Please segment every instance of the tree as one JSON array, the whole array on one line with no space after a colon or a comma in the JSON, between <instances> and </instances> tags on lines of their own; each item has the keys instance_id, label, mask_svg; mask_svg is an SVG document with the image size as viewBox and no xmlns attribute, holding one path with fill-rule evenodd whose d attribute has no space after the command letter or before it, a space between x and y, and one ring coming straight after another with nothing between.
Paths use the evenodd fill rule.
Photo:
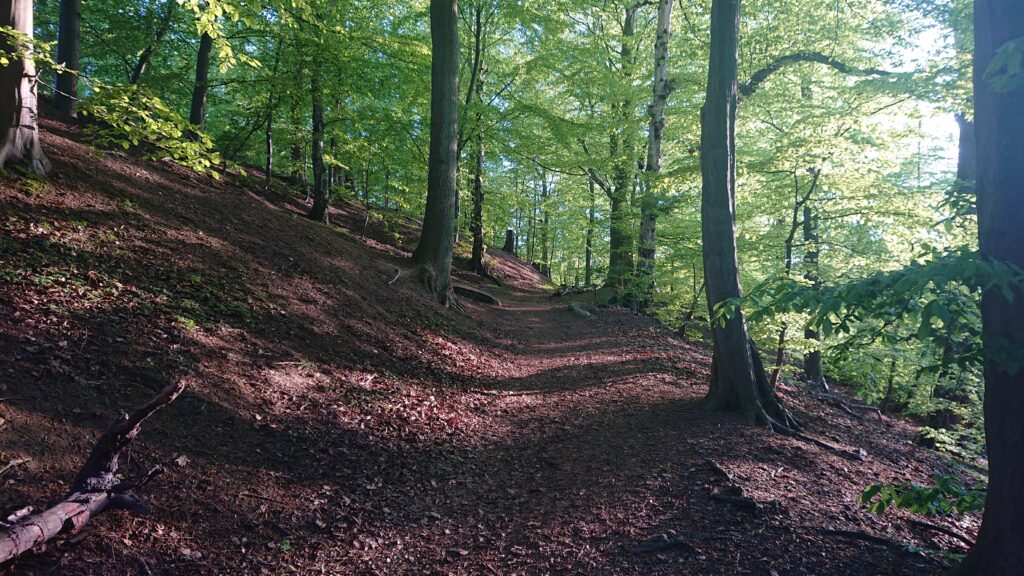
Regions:
<instances>
[{"instance_id":1,"label":"tree","mask_svg":"<svg viewBox=\"0 0 1024 576\"><path fill-rule=\"evenodd\" d=\"M313 204L308 214L309 219L325 223L329 222L327 208L328 210L330 189L326 177L324 159L324 111L321 75L321 63L315 59L312 68L311 86L312 114L312 141L311 141L313 176L314 185L313 190Z\"/></svg>"},{"instance_id":2,"label":"tree","mask_svg":"<svg viewBox=\"0 0 1024 576\"><path fill-rule=\"evenodd\" d=\"M29 0L4 0L0 5L0 27L7 27L16 32L18 36L5 33L0 38L0 52L10 55L8 64L0 68L0 168L12 161L25 164L31 171L42 174L47 173L51 166L40 145L37 121L37 90L36 71L32 56L32 47L25 41L33 39L33 2Z\"/></svg>"},{"instance_id":3,"label":"tree","mask_svg":"<svg viewBox=\"0 0 1024 576\"><path fill-rule=\"evenodd\" d=\"M458 75L459 53L457 0L431 0L430 13L432 57L431 76L431 110L427 192L427 197L420 239L411 259L439 302L446 306L452 302L451 266L454 243L457 190L458 142Z\"/></svg>"},{"instance_id":4,"label":"tree","mask_svg":"<svg viewBox=\"0 0 1024 576\"><path fill-rule=\"evenodd\" d=\"M662 158L662 143L665 124L665 112L668 98L671 87L668 76L669 43L671 34L671 14L673 2L669 0L659 0L654 58L653 93L651 104L648 108L649 121L647 155L645 165L645 192L641 202L641 212L638 248L638 273L640 277L640 294L639 303L641 311L648 309L652 303L654 290L654 274L656 247L656 228L659 208L659 198L654 188L655 178L661 170Z\"/></svg>"},{"instance_id":5,"label":"tree","mask_svg":"<svg viewBox=\"0 0 1024 576\"><path fill-rule=\"evenodd\" d=\"M206 109L206 103L209 81L209 72L211 56L213 45L213 38L208 32L204 32L201 36L196 60L195 73L190 109L189 122L194 126L201 129L205 121Z\"/></svg>"},{"instance_id":6,"label":"tree","mask_svg":"<svg viewBox=\"0 0 1024 576\"><path fill-rule=\"evenodd\" d=\"M73 116L75 112L75 105L78 97L77 76L79 66L81 15L81 0L61 0L60 7L59 30L57 54L57 62L65 67L67 71L57 74L54 98L55 106L60 113L66 116Z\"/></svg>"},{"instance_id":7,"label":"tree","mask_svg":"<svg viewBox=\"0 0 1024 576\"><path fill-rule=\"evenodd\" d=\"M1024 45L1024 4L1016 0L975 0L975 48L974 65L975 133L977 148L977 189L980 256L988 261L1008 263L1024 269L1024 161L1024 83L1019 65ZM1017 287L1010 295L994 287L983 292L981 305L983 329L985 391L984 408L989 471L989 482L985 511L976 543L958 570L959 574L977 576L1000 576L1024 573L1024 547L1019 546L1024 534L1024 446L1024 372L1021 368L1021 352L1024 348L1024 291Z\"/></svg>"},{"instance_id":8,"label":"tree","mask_svg":"<svg viewBox=\"0 0 1024 576\"><path fill-rule=\"evenodd\" d=\"M701 150L702 202L701 206L703 255L708 307L711 311L741 295L736 246L735 216L736 168L736 126L739 13L740 0L713 0L711 16L711 44L706 98L702 113ZM766 375L757 350L750 339L742 312L738 310L712 323L713 345L712 377L707 404L713 410L739 410L750 422L768 425L780 430L792 430L796 424L777 396Z\"/></svg>"}]
</instances>

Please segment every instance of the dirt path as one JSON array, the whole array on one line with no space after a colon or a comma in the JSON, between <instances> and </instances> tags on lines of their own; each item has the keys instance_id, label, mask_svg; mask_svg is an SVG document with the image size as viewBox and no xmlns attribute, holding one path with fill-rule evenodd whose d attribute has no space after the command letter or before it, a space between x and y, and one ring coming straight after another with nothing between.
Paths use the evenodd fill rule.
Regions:
<instances>
[{"instance_id":1,"label":"dirt path","mask_svg":"<svg viewBox=\"0 0 1024 576\"><path fill-rule=\"evenodd\" d=\"M27 187L18 177L0 176L0 461L31 457L0 478L2 513L59 499L98 433L125 407L140 402L171 379L186 379L187 393L147 426L123 468L131 476L162 462L169 470L147 494L156 512L146 519L111 513L95 521L88 535L59 542L43 553L0 567L0 574L268 574L601 574L925 575L942 573L942 561L872 543L826 535L824 529L855 530L918 547L958 548L952 539L910 529L903 514L874 517L855 501L870 482L924 481L944 467L939 456L909 445L913 427L897 419L855 421L788 385L782 391L816 436L834 445L866 450L866 461L853 461L701 409L710 360L706 346L681 341L647 319L620 309L602 309L582 319L540 290L541 278L523 262L495 252L491 264L507 281L501 309L467 302L469 315L439 309L422 287L409 283L387 286L415 239L414 221L340 200L332 212L333 227L310 224L300 217L301 204L284 189L265 192L230 178L218 183L170 165L90 152L69 127L48 120L42 137L57 170L49 183ZM710 499L727 481L715 468L724 469L763 509L750 512ZM635 552L639 544L672 541L653 552ZM977 523L969 518L955 529L968 533Z\"/></svg>"}]
</instances>

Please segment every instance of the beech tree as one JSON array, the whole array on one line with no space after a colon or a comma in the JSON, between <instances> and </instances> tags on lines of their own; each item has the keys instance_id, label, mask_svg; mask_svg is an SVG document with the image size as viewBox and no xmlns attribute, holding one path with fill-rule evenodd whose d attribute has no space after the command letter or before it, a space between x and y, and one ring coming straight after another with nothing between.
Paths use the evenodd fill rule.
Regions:
<instances>
[{"instance_id":1,"label":"beech tree","mask_svg":"<svg viewBox=\"0 0 1024 576\"><path fill-rule=\"evenodd\" d=\"M0 5L0 27L9 27L21 37L5 33L0 36L0 52L8 55L9 62L0 68L0 167L6 166L11 161L24 164L33 172L44 174L48 172L51 166L40 145L37 118L37 89L36 70L32 55L32 47L23 41L33 39L34 28L33 4L32 0L4 0Z\"/></svg>"},{"instance_id":2,"label":"beech tree","mask_svg":"<svg viewBox=\"0 0 1024 576\"><path fill-rule=\"evenodd\" d=\"M975 0L975 30L974 83L978 218L980 257L991 262L1008 263L1024 269L1024 133L1024 77L1020 65L1024 47L1024 4L1016 0ZM1001 576L1024 573L1024 548L1020 544L1024 531L1024 426L1024 373L1021 354L1024 349L1024 291L1018 286L1008 293L993 287L984 291L981 299L985 386L984 407L989 476L985 511L976 543L958 570L958 574L974 576Z\"/></svg>"},{"instance_id":3,"label":"beech tree","mask_svg":"<svg viewBox=\"0 0 1024 576\"><path fill-rule=\"evenodd\" d=\"M662 144L666 121L665 117L667 101L671 88L668 73L669 45L671 33L671 17L673 2L669 0L659 0L654 55L653 96L648 109L649 120L647 154L645 165L645 192L641 204L640 227L638 245L638 273L640 277L640 294L639 303L642 310L649 309L653 301L656 245L656 229L658 213L661 209L659 196L655 188L655 177L661 172L662 156Z\"/></svg>"},{"instance_id":4,"label":"beech tree","mask_svg":"<svg viewBox=\"0 0 1024 576\"><path fill-rule=\"evenodd\" d=\"M57 62L65 67L67 71L57 74L54 97L55 106L59 112L67 116L73 116L78 95L78 81L77 74L79 67L81 12L81 0L61 0L60 11Z\"/></svg>"},{"instance_id":5,"label":"beech tree","mask_svg":"<svg viewBox=\"0 0 1024 576\"><path fill-rule=\"evenodd\" d=\"M458 82L459 48L457 0L431 0L430 13L432 57L431 76L431 111L428 168L427 197L420 239L413 253L412 260L418 272L439 301L446 306L452 302L451 266L454 243L457 191L458 143Z\"/></svg>"},{"instance_id":6,"label":"beech tree","mask_svg":"<svg viewBox=\"0 0 1024 576\"><path fill-rule=\"evenodd\" d=\"M213 46L213 37L207 32L203 32L201 36L196 59L195 74L189 116L189 123L201 129L204 125L206 113L206 102L209 85L209 73L210 63Z\"/></svg>"},{"instance_id":7,"label":"beech tree","mask_svg":"<svg viewBox=\"0 0 1024 576\"><path fill-rule=\"evenodd\" d=\"M702 200L701 205L703 256L708 308L712 310L741 296L736 245L735 216L736 170L736 109L738 101L738 47L740 0L713 0L711 16L711 39L706 98L702 111L701 150ZM738 410L751 422L788 430L795 428L797 424L782 404L767 377L756 347L749 337L745 320L741 310L712 322L713 346L712 377L707 403L712 410Z\"/></svg>"}]
</instances>

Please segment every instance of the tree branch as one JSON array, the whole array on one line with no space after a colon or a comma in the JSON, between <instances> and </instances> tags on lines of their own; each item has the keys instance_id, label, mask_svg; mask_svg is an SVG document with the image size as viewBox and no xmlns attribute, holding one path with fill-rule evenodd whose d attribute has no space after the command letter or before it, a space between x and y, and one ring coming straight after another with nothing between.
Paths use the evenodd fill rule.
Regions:
<instances>
[{"instance_id":1,"label":"tree branch","mask_svg":"<svg viewBox=\"0 0 1024 576\"><path fill-rule=\"evenodd\" d=\"M813 62L828 66L843 74L861 76L890 76L894 72L873 68L859 68L848 65L836 59L819 52L811 51L800 51L779 57L753 74L746 83L739 86L738 91L741 97L748 97L757 91L764 82L772 75L788 65L804 62Z\"/></svg>"}]
</instances>

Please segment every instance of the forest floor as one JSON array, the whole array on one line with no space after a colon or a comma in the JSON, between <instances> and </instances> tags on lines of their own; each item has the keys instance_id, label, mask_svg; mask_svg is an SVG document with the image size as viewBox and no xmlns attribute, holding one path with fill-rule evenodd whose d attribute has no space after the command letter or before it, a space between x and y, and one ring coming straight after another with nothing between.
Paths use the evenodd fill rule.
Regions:
<instances>
[{"instance_id":1,"label":"forest floor","mask_svg":"<svg viewBox=\"0 0 1024 576\"><path fill-rule=\"evenodd\" d=\"M459 272L459 279L500 295L501 308L462 300L467 312L441 309L421 286L405 280L388 285L414 242L416 222L344 200L332 210L332 227L303 219L304 203L279 184L266 191L257 177L229 175L220 182L160 161L92 151L76 128L46 119L42 142L56 169L50 180L0 175L0 466L26 457L32 461L0 471L0 514L59 500L99 434L120 412L148 399L167 382L183 378L189 386L180 400L148 422L122 469L130 476L162 463L168 470L144 491L154 510L147 518L114 511L94 519L86 531L0 568L0 574L469 574L916 575L941 573L949 560L921 550L964 550L958 540L911 526L902 511L875 517L856 502L860 491L874 482L928 481L931 474L951 471L938 454L912 445L913 425L895 417L853 419L791 382L780 391L814 436L845 451L863 451L860 460L747 425L734 415L708 413L701 406L709 375L710 350L630 311L603 307L579 318L526 263L492 249L488 259L502 289ZM733 482L759 505L751 510L711 498ZM931 520L967 536L975 532L978 518Z\"/></svg>"}]
</instances>

